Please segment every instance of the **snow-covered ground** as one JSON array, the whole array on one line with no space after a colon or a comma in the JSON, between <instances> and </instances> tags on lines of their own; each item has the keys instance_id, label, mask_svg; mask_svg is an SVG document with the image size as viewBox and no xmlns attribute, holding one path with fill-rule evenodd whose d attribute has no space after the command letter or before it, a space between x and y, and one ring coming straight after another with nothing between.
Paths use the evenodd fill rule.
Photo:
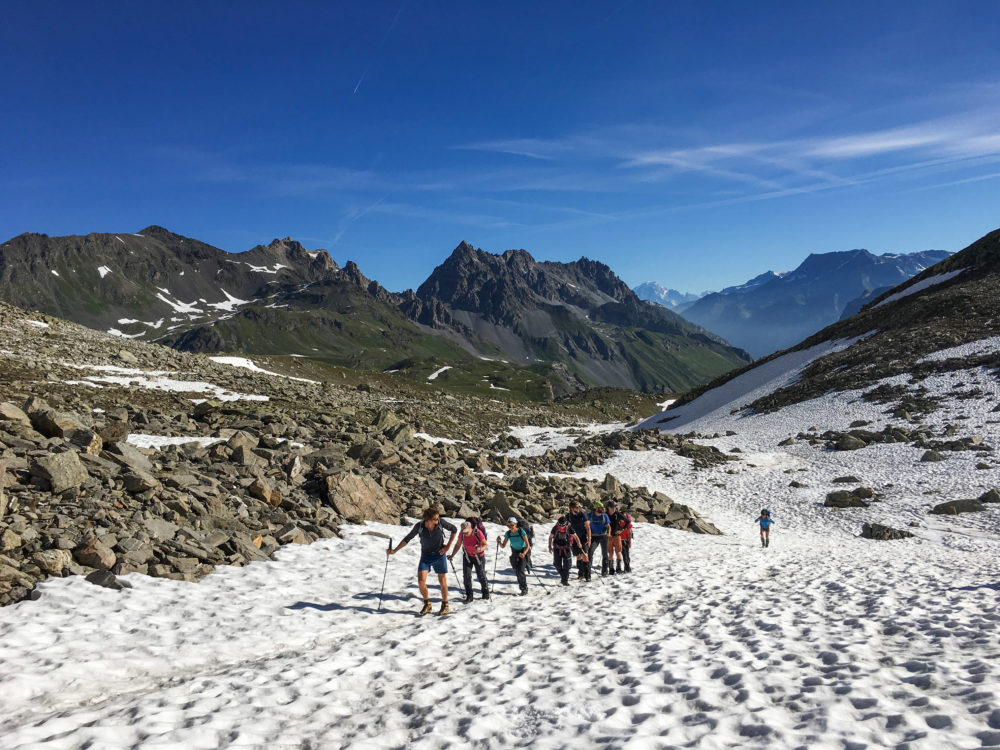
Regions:
<instances>
[{"instance_id":1,"label":"snow-covered ground","mask_svg":"<svg viewBox=\"0 0 1000 750\"><path fill-rule=\"evenodd\" d=\"M599 480L609 471L625 483L661 491L697 509L725 533L715 538L644 525L637 527L632 574L559 587L542 549L534 555L546 589L531 577L529 597L520 598L501 553L494 600L464 604L455 592L451 616L416 618L415 544L389 560L383 607L377 609L387 541L346 526L343 539L282 548L277 562L219 569L197 584L127 575L133 589L115 593L70 577L42 583L42 599L0 609L0 747L276 747L423 748L462 747L795 748L977 748L1000 744L1000 507L955 517L927 515L933 504L1000 486L1000 467L977 471L975 452L949 453L941 463L920 463L921 450L900 443L835 453L802 441L782 447L777 443L808 428L841 429L862 418L876 431L889 422L885 406L868 403L856 392L833 394L765 416L734 411L758 390L793 378L809 356L696 407L689 406L680 431L737 434L706 441L740 460L701 472L671 451L622 452L582 474ZM937 431L949 424L1000 447L1000 394L994 373L979 370L931 377L921 384L938 395L980 388L980 398L951 400L923 421ZM847 474L883 495L869 509L838 510L822 508L822 499ZM564 430L516 429L529 454L565 446L580 436ZM914 539L883 543L858 538L864 520L913 530ZM776 519L770 548L761 549L753 519L765 505ZM398 541L406 528L368 525ZM539 523L536 542L543 547L547 529ZM594 425L587 434L620 427Z\"/></svg>"}]
</instances>

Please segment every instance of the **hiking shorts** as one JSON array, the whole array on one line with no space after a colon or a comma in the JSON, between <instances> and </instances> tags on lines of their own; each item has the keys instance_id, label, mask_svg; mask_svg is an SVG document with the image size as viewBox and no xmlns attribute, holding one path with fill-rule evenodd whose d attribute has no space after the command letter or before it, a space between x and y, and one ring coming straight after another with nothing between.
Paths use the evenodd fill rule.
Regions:
<instances>
[{"instance_id":1,"label":"hiking shorts","mask_svg":"<svg viewBox=\"0 0 1000 750\"><path fill-rule=\"evenodd\" d=\"M432 570L440 575L446 575L448 571L446 554L437 554L439 555L421 556L418 567L418 571L428 571Z\"/></svg>"}]
</instances>

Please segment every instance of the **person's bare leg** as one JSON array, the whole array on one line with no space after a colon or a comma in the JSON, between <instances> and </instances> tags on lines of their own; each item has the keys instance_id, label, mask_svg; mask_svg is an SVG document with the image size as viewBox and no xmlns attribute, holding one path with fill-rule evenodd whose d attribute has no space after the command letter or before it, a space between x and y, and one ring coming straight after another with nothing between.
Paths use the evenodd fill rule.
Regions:
<instances>
[{"instance_id":1,"label":"person's bare leg","mask_svg":"<svg viewBox=\"0 0 1000 750\"><path fill-rule=\"evenodd\" d=\"M439 581L441 590L442 602L448 602L448 593L447 574L438 574Z\"/></svg>"},{"instance_id":2,"label":"person's bare leg","mask_svg":"<svg viewBox=\"0 0 1000 750\"><path fill-rule=\"evenodd\" d=\"M430 598L426 580L427 582L428 571L422 570L418 572L418 586L424 601L429 601Z\"/></svg>"}]
</instances>

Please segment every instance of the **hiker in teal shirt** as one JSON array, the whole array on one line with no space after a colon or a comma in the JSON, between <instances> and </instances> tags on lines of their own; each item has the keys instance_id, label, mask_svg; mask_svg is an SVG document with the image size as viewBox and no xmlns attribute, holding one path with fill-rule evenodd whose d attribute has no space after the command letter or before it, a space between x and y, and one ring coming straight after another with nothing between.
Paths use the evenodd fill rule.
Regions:
<instances>
[{"instance_id":1,"label":"hiker in teal shirt","mask_svg":"<svg viewBox=\"0 0 1000 750\"><path fill-rule=\"evenodd\" d=\"M519 527L517 519L511 516L507 521L508 529L502 538L498 537L497 540L505 549L508 541L510 541L511 549L510 563L515 572L522 596L527 594L526 563L527 556L530 551L530 543L527 532Z\"/></svg>"}]
</instances>

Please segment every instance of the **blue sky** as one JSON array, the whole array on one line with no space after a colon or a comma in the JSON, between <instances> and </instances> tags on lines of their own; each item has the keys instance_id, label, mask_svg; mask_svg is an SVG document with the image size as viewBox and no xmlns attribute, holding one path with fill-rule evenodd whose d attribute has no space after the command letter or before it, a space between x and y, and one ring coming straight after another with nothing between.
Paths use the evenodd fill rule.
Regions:
<instances>
[{"instance_id":1,"label":"blue sky","mask_svg":"<svg viewBox=\"0 0 1000 750\"><path fill-rule=\"evenodd\" d=\"M807 254L864 247L878 253L961 248L1000 224L1000 4L988 2L474 2L139 2L57 3L9 3L0 32L0 238L35 230L53 235L136 230L153 223L235 252L289 234L310 248L327 247L338 263L350 259L393 291L417 286L462 239L491 252L523 247L542 260L570 261L585 256L606 262L631 286L650 279L688 292L715 289L798 264Z\"/></svg>"}]
</instances>

